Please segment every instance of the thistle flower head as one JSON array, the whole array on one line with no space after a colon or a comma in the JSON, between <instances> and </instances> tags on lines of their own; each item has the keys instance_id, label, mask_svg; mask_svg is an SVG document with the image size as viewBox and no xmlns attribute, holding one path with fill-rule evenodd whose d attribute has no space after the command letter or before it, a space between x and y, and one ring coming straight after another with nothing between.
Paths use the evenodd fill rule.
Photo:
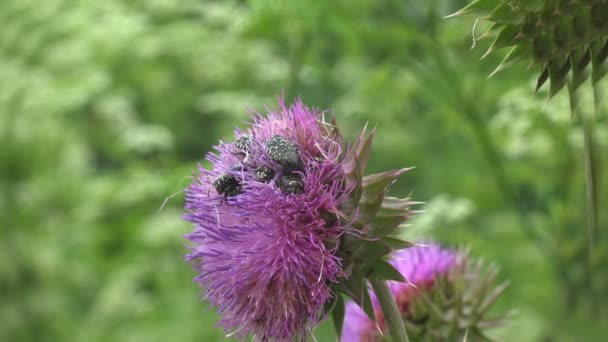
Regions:
<instances>
[{"instance_id":1,"label":"thistle flower head","mask_svg":"<svg viewBox=\"0 0 608 342\"><path fill-rule=\"evenodd\" d=\"M482 328L498 320L487 320L484 316L488 308L504 290L504 286L495 287L490 286L496 275L494 269L484 273L480 263L471 263L463 252L442 247L436 244L428 244L393 252L390 263L406 278L407 282L389 282L389 286L411 336L426 340L461 340L466 331L470 330L469 336L483 335ZM381 341L387 329L385 319L373 292L372 301L375 313L375 323L364 313L359 306L352 302L347 303L341 341Z\"/></svg>"},{"instance_id":2,"label":"thistle flower head","mask_svg":"<svg viewBox=\"0 0 608 342\"><path fill-rule=\"evenodd\" d=\"M366 137L365 132L351 147L345 147L336 126L325 122L321 112L305 107L300 100L288 108L281 100L278 110L265 115L255 114L247 130L236 130L234 142L222 142L206 158L213 166L208 170L199 166L199 172L186 192L186 219L194 224L194 231L185 237L192 242L191 251L185 259L194 261L199 275L194 279L202 286L204 297L217 307L221 318L219 325L238 338L254 337L261 340L287 341L307 336L311 328L328 313L328 307L338 298L337 293L350 287L343 282L355 280L359 283L363 282L360 272L353 276L362 265L351 257L370 248L382 248L376 259L390 252L391 248L378 236L374 244L361 249L360 239L376 231L372 224L389 186L404 170L374 176L367 181L361 176L369 151L372 135ZM391 199L388 213L392 224L377 234L389 235L408 215L407 200ZM372 198L363 196L366 185L376 185ZM375 209L360 209L362 203L374 205ZM394 238L392 243L404 243Z\"/></svg>"},{"instance_id":3,"label":"thistle flower head","mask_svg":"<svg viewBox=\"0 0 608 342\"><path fill-rule=\"evenodd\" d=\"M339 206L345 199L345 176L340 159L342 148L340 139L331 136L318 111L308 109L299 101L288 109L282 102L279 110L266 116L255 115L249 129L235 132L235 142L222 143L206 158L214 165L210 171L200 167L200 173L186 192L186 209L190 212L184 217L195 224L194 232L186 236L193 244L188 260L200 259L197 265L199 276L195 279L204 289L204 296L217 307L223 317L219 324L227 331L237 331L236 336L254 335L260 339L289 340L294 336L305 336L310 326L319 320L323 306L331 295L330 285L337 282L341 273L340 260L335 254L335 247L345 228L337 218L341 213Z\"/></svg>"}]
</instances>

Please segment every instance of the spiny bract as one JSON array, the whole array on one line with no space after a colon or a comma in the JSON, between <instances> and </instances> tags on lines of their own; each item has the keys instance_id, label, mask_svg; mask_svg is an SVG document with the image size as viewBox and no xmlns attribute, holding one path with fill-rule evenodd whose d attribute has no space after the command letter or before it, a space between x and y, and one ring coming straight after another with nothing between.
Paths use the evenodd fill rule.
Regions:
<instances>
[{"instance_id":1,"label":"spiny bract","mask_svg":"<svg viewBox=\"0 0 608 342\"><path fill-rule=\"evenodd\" d=\"M502 48L511 47L510 51L492 74L519 62L527 60L533 65L541 65L541 72L537 81L537 90L549 80L550 85L549 98L568 85L573 113L577 102L577 96L575 92L590 75L593 86L607 73L608 43L608 0L476 0L466 7L450 16L473 16L492 22L492 26L484 36L496 36L486 54ZM599 105L600 95L595 91L596 111Z\"/></svg>"}]
</instances>

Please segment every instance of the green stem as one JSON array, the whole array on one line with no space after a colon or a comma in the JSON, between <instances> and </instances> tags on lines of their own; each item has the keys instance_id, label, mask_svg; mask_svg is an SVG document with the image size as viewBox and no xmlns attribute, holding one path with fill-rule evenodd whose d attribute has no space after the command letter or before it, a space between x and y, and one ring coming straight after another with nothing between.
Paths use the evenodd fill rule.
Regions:
<instances>
[{"instance_id":1,"label":"green stem","mask_svg":"<svg viewBox=\"0 0 608 342\"><path fill-rule=\"evenodd\" d=\"M587 221L589 245L589 252L590 254L597 238L597 203L596 180L596 162L594 152L593 129L593 117L589 114L583 114L583 125L584 147L584 162L585 168L586 188L587 210Z\"/></svg>"},{"instance_id":2,"label":"green stem","mask_svg":"<svg viewBox=\"0 0 608 342\"><path fill-rule=\"evenodd\" d=\"M403 320L392 295L385 281L381 280L371 279L369 281L377 297L388 327L393 342L409 342L409 340Z\"/></svg>"},{"instance_id":3,"label":"green stem","mask_svg":"<svg viewBox=\"0 0 608 342\"><path fill-rule=\"evenodd\" d=\"M530 217L531 207L536 206L536 200L532 199L527 201L521 195L517 189L515 184L507 173L504 166L504 161L500 154L499 150L485 126L477 111L473 105L468 105L463 113L471 128L484 157L492 171L490 173L493 178L500 193L506 202L513 206L516 210L519 225L528 238L532 243L536 243L540 251L548 257L553 257L555 245L555 241L549 236L544 235L534 229L531 223Z\"/></svg>"}]
</instances>

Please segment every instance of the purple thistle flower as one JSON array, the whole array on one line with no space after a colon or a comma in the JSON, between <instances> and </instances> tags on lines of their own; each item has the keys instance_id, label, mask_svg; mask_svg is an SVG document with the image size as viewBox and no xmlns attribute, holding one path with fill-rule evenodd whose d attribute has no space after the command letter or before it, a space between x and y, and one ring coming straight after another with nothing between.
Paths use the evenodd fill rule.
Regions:
<instances>
[{"instance_id":1,"label":"purple thistle flower","mask_svg":"<svg viewBox=\"0 0 608 342\"><path fill-rule=\"evenodd\" d=\"M417 340L448 341L461 341L466 335L471 338L488 340L484 333L484 329L503 324L509 314L493 318L486 317L488 310L507 287L506 282L498 286L494 285L497 273L494 267L485 268L482 262L470 260L465 252L446 248L433 243L426 245L421 245L393 252L390 263L408 282L389 281L388 285L411 337ZM341 338L346 342L370 342L383 340L382 336L387 333L386 321L374 293L371 298L376 324L353 302L347 302Z\"/></svg>"},{"instance_id":2,"label":"purple thistle flower","mask_svg":"<svg viewBox=\"0 0 608 342\"><path fill-rule=\"evenodd\" d=\"M332 287L343 275L341 260L336 255L341 235L347 230L340 207L349 195L342 159L343 154L342 143L337 135L332 135L328 124L322 121L322 113L314 109L308 109L299 99L288 109L281 99L279 109L266 116L253 115L250 127L246 131L235 130L235 142L221 143L205 158L213 164L209 171L199 165L199 172L186 192L186 219L194 224L194 231L185 237L192 242L191 253L186 256L187 261L195 260L198 276L194 279L203 289L203 296L217 307L221 318L219 325L242 340L250 335L262 340L289 341L307 336L312 328L323 316L323 307L334 295Z\"/></svg>"},{"instance_id":3,"label":"purple thistle flower","mask_svg":"<svg viewBox=\"0 0 608 342\"><path fill-rule=\"evenodd\" d=\"M456 250L443 248L436 244L428 244L395 251L392 255L390 263L403 275L407 282L388 281L388 285L403 316L407 316L411 311L413 302L420 293L433 287L438 276L445 275L456 268L463 261ZM347 302L341 340L345 342L367 342L380 341L382 334L386 333L386 324L377 300L372 292L372 302L376 316L377 326L362 310L358 305L351 301Z\"/></svg>"}]
</instances>

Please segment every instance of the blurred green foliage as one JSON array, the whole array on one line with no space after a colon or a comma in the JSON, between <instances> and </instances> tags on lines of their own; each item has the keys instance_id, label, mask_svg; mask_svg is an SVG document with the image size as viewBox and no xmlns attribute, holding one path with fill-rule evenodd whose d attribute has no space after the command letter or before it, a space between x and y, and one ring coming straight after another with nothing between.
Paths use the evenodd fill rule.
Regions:
<instances>
[{"instance_id":1,"label":"blurred green foliage","mask_svg":"<svg viewBox=\"0 0 608 342\"><path fill-rule=\"evenodd\" d=\"M500 341L605 341L608 337L608 286L606 214L600 217L600 240L588 263L585 227L585 199L581 130L576 118L570 119L566 97L558 96L546 105L543 94L533 95L533 76L521 68L486 79L498 60L490 58L478 63L482 49L470 50L472 20L444 20L440 18L464 6L466 1L299 1L105 0L3 0L0 9L0 341L209 341L225 339L213 310L201 302L191 267L182 261L188 224L181 221L183 194L189 176L218 139L232 139L232 128L247 118L248 112L275 106L277 96L284 92L288 101L299 94L308 105L332 109L347 136L353 137L366 121L379 126L370 172L405 166L417 166L397 183L395 192L426 202L425 211L412 221L408 237L433 238L453 245L470 246L472 253L502 267L501 277L512 280L511 288L499 304L501 310L518 310L511 324L493 334ZM597 133L600 151L608 150L608 126L605 115L598 118ZM330 323L324 323L315 334L319 341L334 340ZM598 193L607 194L606 181Z\"/></svg>"}]
</instances>

